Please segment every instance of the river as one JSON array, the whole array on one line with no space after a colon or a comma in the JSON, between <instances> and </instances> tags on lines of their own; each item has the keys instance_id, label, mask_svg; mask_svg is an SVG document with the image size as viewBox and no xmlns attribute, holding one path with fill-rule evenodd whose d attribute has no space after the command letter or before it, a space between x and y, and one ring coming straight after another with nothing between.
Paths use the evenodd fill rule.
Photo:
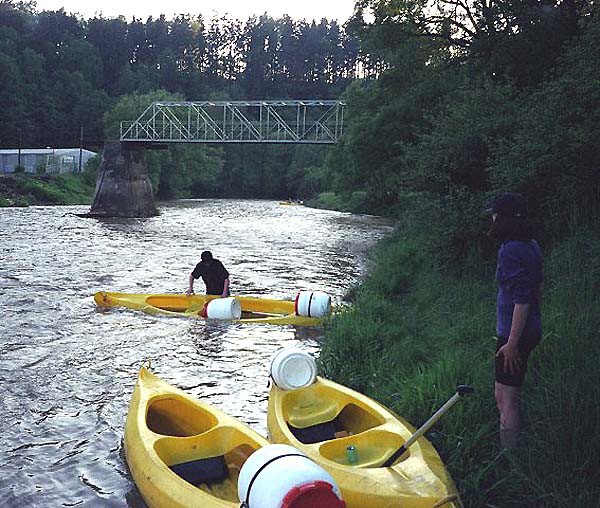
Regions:
<instances>
[{"instance_id":1,"label":"river","mask_svg":"<svg viewBox=\"0 0 600 508\"><path fill-rule=\"evenodd\" d=\"M231 273L231 294L292 299L300 289L321 290L330 294L334 303L340 303L345 292L364 274L367 249L393 229L390 221L377 217L311 209L260 200L184 200L160 205L161 215L150 219L81 219L74 214L88 212L89 206L0 208L0 379L3 392L0 401L0 505L4 507L144 506L127 470L122 445L124 423L137 372L142 363L150 361L153 371L169 382L231 414L266 436L267 381L270 357L282 346L299 346L318 355L323 328L240 324L152 316L125 309L97 310L92 294L100 290L142 293L182 293L202 250L210 249Z\"/></svg>"}]
</instances>

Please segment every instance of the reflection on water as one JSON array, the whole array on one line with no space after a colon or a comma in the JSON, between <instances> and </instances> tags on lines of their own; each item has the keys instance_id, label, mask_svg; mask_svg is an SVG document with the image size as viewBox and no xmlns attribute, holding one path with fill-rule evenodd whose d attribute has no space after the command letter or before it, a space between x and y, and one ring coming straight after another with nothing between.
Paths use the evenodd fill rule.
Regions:
<instances>
[{"instance_id":1,"label":"reflection on water","mask_svg":"<svg viewBox=\"0 0 600 508\"><path fill-rule=\"evenodd\" d=\"M161 216L148 219L82 220L73 214L86 212L88 207L36 207L0 210L0 379L3 393L0 402L0 497L3 506L55 507L60 506L144 506L129 476L122 452L122 438L126 413L137 372L143 361L150 361L155 372L169 382L235 415L265 436L268 364L271 357L280 346L298 346L317 353L323 329L285 326L220 323L152 316L124 309L96 310L92 296L98 290L133 292L184 292L188 275L202 250L209 249L231 272L233 294L292 299L300 289L318 289L330 293L336 304L364 271L365 250L392 229L389 222L379 218L316 210L298 206L280 206L277 202L244 200L187 200L162 206Z\"/></svg>"}]
</instances>

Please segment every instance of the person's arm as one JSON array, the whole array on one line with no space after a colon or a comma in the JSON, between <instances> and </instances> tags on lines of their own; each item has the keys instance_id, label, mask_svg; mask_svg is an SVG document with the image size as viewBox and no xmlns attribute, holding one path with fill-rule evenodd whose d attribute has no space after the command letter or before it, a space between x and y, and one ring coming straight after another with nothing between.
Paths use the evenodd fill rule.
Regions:
<instances>
[{"instance_id":1,"label":"person's arm","mask_svg":"<svg viewBox=\"0 0 600 508\"><path fill-rule=\"evenodd\" d=\"M513 373L519 371L522 367L522 361L518 347L518 343L526 323L529 312L530 304L515 304L514 307L510 334L507 343L498 350L496 356L504 356L504 370Z\"/></svg>"},{"instance_id":2,"label":"person's arm","mask_svg":"<svg viewBox=\"0 0 600 508\"><path fill-rule=\"evenodd\" d=\"M194 294L194 280L195 280L192 273L190 273L189 277L188 288L186 292L187 295L189 296Z\"/></svg>"},{"instance_id":3,"label":"person's arm","mask_svg":"<svg viewBox=\"0 0 600 508\"><path fill-rule=\"evenodd\" d=\"M228 295L230 282L228 277L224 281L223 288L222 297L227 297Z\"/></svg>"}]
</instances>

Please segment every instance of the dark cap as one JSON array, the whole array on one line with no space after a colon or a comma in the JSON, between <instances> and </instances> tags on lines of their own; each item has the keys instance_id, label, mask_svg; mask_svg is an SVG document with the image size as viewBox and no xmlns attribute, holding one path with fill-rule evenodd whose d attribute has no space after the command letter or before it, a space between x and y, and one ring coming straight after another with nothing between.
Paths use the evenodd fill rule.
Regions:
<instances>
[{"instance_id":1,"label":"dark cap","mask_svg":"<svg viewBox=\"0 0 600 508\"><path fill-rule=\"evenodd\" d=\"M506 192L498 195L491 204L486 211L489 213L496 214L507 217L527 217L527 206L525 198L519 193Z\"/></svg>"},{"instance_id":2,"label":"dark cap","mask_svg":"<svg viewBox=\"0 0 600 508\"><path fill-rule=\"evenodd\" d=\"M209 251L203 251L201 255L201 260L204 261L209 261L213 259L212 253Z\"/></svg>"}]
</instances>

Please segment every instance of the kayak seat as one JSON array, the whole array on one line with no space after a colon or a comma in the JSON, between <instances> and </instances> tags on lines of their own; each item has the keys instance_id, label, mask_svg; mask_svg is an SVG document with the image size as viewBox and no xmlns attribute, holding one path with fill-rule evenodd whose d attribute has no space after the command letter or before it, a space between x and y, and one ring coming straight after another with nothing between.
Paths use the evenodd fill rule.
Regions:
<instances>
[{"instance_id":1,"label":"kayak seat","mask_svg":"<svg viewBox=\"0 0 600 508\"><path fill-rule=\"evenodd\" d=\"M286 419L290 425L296 428L303 429L319 424L333 421L338 415L340 411L338 404L323 400L316 399L309 402L303 401L297 405L290 405L286 411Z\"/></svg>"},{"instance_id":2,"label":"kayak seat","mask_svg":"<svg viewBox=\"0 0 600 508\"><path fill-rule=\"evenodd\" d=\"M302 428L298 428L288 423L288 427L292 433L298 440L304 444L312 444L333 439L335 439L335 433L343 430L341 423L337 417L332 420Z\"/></svg>"},{"instance_id":3,"label":"kayak seat","mask_svg":"<svg viewBox=\"0 0 600 508\"><path fill-rule=\"evenodd\" d=\"M229 476L229 471L223 456L216 456L207 458L199 459L178 464L169 466L173 472L186 481L194 485L207 484L221 482Z\"/></svg>"}]
</instances>

